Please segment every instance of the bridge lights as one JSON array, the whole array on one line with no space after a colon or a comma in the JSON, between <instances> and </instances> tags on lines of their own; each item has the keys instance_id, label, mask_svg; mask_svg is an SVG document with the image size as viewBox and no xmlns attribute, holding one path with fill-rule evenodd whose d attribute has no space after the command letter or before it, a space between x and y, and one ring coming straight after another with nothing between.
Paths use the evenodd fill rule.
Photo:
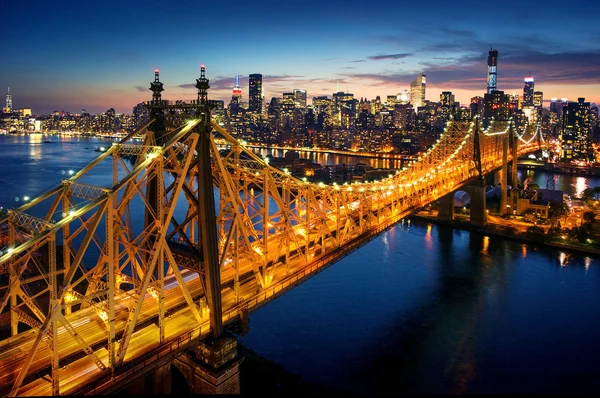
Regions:
<instances>
[{"instance_id":1,"label":"bridge lights","mask_svg":"<svg viewBox=\"0 0 600 398\"><path fill-rule=\"evenodd\" d=\"M97 312L99 316L104 322L107 322L108 320L108 315L105 310L101 310Z\"/></svg>"},{"instance_id":2,"label":"bridge lights","mask_svg":"<svg viewBox=\"0 0 600 398\"><path fill-rule=\"evenodd\" d=\"M64 300L64 302L68 304L69 303L75 301L75 299L76 299L74 295L71 291L67 291L69 292L65 293Z\"/></svg>"}]
</instances>

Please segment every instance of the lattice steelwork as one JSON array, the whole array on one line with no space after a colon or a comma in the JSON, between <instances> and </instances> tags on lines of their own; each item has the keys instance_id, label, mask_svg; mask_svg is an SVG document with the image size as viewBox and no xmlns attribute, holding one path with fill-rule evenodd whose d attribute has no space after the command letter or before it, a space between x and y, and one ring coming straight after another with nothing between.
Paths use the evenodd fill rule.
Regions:
<instances>
[{"instance_id":1,"label":"lattice steelwork","mask_svg":"<svg viewBox=\"0 0 600 398\"><path fill-rule=\"evenodd\" d=\"M197 148L201 123L197 118L169 132L160 146L149 132L145 144L135 145L131 141L132 134L107 150L68 180L12 212L0 222L0 229L7 237L0 258L0 269L9 286L0 291L0 310L8 310L12 336L0 341L0 392L12 395L78 394L90 386L101 391L125 380L164 357L176 353L210 333L209 315L211 311L205 296L207 282L198 223ZM473 156L474 122L451 120L437 143L418 161L380 181L337 185L312 184L271 166L213 122L210 138L211 163L215 198L223 324L235 320L243 310L255 309L365 242L416 209L438 199L479 176ZM483 174L499 168L502 161L502 141L510 131L510 122L493 122L487 130L480 130L479 142ZM539 141L520 136L519 155L541 148ZM108 177L104 187L86 182L94 173ZM149 203L149 189L159 199L156 205ZM148 131L149 123L139 131Z\"/></svg>"}]
</instances>

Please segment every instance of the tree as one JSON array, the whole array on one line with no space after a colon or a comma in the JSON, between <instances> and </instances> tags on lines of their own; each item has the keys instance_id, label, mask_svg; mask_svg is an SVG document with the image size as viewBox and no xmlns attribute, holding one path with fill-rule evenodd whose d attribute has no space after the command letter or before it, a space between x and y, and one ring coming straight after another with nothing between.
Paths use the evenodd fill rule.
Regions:
<instances>
[{"instance_id":1,"label":"tree","mask_svg":"<svg viewBox=\"0 0 600 398\"><path fill-rule=\"evenodd\" d=\"M582 192L581 199L585 201L589 201L589 200L593 199L595 191L591 188L587 188Z\"/></svg>"},{"instance_id":2,"label":"tree","mask_svg":"<svg viewBox=\"0 0 600 398\"><path fill-rule=\"evenodd\" d=\"M548 211L549 217L552 221L552 226L558 220L562 217L563 217L569 214L569 207L563 202L550 202L549 210Z\"/></svg>"},{"instance_id":3,"label":"tree","mask_svg":"<svg viewBox=\"0 0 600 398\"><path fill-rule=\"evenodd\" d=\"M595 214L594 212L590 210L583 213L583 220L586 222L590 223L594 221L595 219Z\"/></svg>"}]
</instances>

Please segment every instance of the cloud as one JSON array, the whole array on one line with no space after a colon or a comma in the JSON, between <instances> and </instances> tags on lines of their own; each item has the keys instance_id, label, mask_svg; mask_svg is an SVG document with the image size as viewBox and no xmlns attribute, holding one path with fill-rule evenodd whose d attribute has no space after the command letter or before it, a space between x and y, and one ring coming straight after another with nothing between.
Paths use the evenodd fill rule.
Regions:
<instances>
[{"instance_id":1,"label":"cloud","mask_svg":"<svg viewBox=\"0 0 600 398\"><path fill-rule=\"evenodd\" d=\"M366 60L353 60L349 62L354 63L366 62Z\"/></svg>"},{"instance_id":2,"label":"cloud","mask_svg":"<svg viewBox=\"0 0 600 398\"><path fill-rule=\"evenodd\" d=\"M134 87L138 92L142 92L146 93L149 89L145 87L139 86L134 86Z\"/></svg>"},{"instance_id":3,"label":"cloud","mask_svg":"<svg viewBox=\"0 0 600 398\"><path fill-rule=\"evenodd\" d=\"M413 55L413 53L399 53L395 54L388 54L372 56L367 57L368 59L373 60L397 59L405 58Z\"/></svg>"},{"instance_id":4,"label":"cloud","mask_svg":"<svg viewBox=\"0 0 600 398\"><path fill-rule=\"evenodd\" d=\"M356 67L349 66L347 67L341 67L341 69L356 69Z\"/></svg>"},{"instance_id":5,"label":"cloud","mask_svg":"<svg viewBox=\"0 0 600 398\"><path fill-rule=\"evenodd\" d=\"M530 51L522 51L509 53L504 56L500 53L498 61L498 88L505 91L522 90L524 77L531 71L536 80L536 89L545 85L579 85L598 84L600 72L600 50L593 52L572 52L546 53ZM420 73L426 73L428 80L428 84L439 88L450 89L485 90L487 79L487 53L479 55L466 55L451 62L442 63L424 62L419 65L423 68L397 73L384 72L380 73L345 73L340 75L352 79L357 78L369 81L371 85L384 87L391 84L407 86Z\"/></svg>"}]
</instances>

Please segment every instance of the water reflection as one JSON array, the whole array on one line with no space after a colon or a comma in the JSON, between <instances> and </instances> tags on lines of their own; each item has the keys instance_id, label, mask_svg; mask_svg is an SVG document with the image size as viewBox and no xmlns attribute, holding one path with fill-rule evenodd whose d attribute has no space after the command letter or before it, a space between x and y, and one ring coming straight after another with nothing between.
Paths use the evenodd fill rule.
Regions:
<instances>
[{"instance_id":1,"label":"water reflection","mask_svg":"<svg viewBox=\"0 0 600 398\"><path fill-rule=\"evenodd\" d=\"M355 165L359 163L367 164L375 168L394 169L399 169L403 167L404 161L400 159L372 158L348 155L342 155L324 152L297 151L301 159L309 159L314 163L324 166L343 165ZM284 157L288 150L271 148L251 148L254 152L263 158L268 155L275 157Z\"/></svg>"},{"instance_id":2,"label":"water reflection","mask_svg":"<svg viewBox=\"0 0 600 398\"><path fill-rule=\"evenodd\" d=\"M575 197L581 197L583 193L584 190L587 189L587 181L585 177L576 177L575 183L574 186L575 189L574 194Z\"/></svg>"}]
</instances>

